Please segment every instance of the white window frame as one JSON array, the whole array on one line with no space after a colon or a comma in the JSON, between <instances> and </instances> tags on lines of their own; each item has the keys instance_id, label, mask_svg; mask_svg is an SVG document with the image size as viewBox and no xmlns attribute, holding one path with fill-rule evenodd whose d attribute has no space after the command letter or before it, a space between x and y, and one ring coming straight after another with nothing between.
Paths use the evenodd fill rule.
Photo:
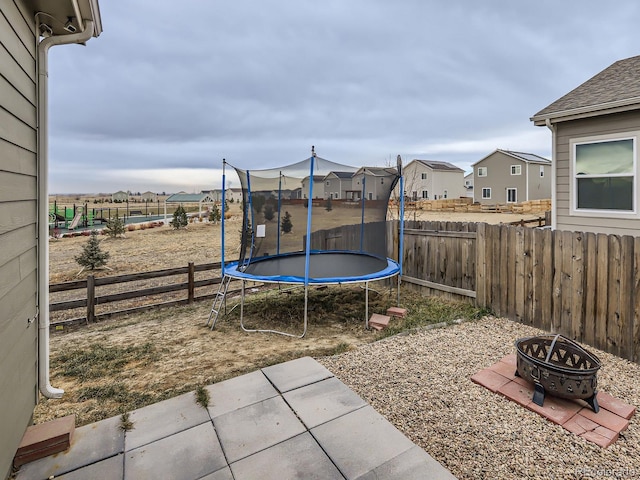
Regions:
<instances>
[{"instance_id":1,"label":"white window frame","mask_svg":"<svg viewBox=\"0 0 640 480\"><path fill-rule=\"evenodd\" d=\"M448 197L448 192L449 191L445 190L443 192L443 198L447 199Z\"/></svg>"},{"instance_id":2,"label":"white window frame","mask_svg":"<svg viewBox=\"0 0 640 480\"><path fill-rule=\"evenodd\" d=\"M425 200L429 199L428 198L428 190L422 190L421 194L422 196L421 198Z\"/></svg>"},{"instance_id":3,"label":"white window frame","mask_svg":"<svg viewBox=\"0 0 640 480\"><path fill-rule=\"evenodd\" d=\"M638 211L638 193L639 189L638 166L638 159L639 153L638 142L640 138L640 131L575 138L570 140L569 176L570 192L570 216L576 216L606 218L640 218L640 214ZM577 208L577 183L576 168L575 164L576 160L576 147L580 145L594 143L603 143L611 141L624 140L629 140L633 140L633 163L631 175L633 178L632 201L632 210L590 209ZM602 177L629 176L628 174L610 174Z\"/></svg>"},{"instance_id":4,"label":"white window frame","mask_svg":"<svg viewBox=\"0 0 640 480\"><path fill-rule=\"evenodd\" d=\"M488 176L488 167L484 166L482 167L477 167L477 176L480 177L484 177Z\"/></svg>"},{"instance_id":5,"label":"white window frame","mask_svg":"<svg viewBox=\"0 0 640 480\"><path fill-rule=\"evenodd\" d=\"M491 199L491 187L483 187L482 189L481 196L482 194L482 199ZM488 196L485 195L486 192L488 192Z\"/></svg>"},{"instance_id":6,"label":"white window frame","mask_svg":"<svg viewBox=\"0 0 640 480\"><path fill-rule=\"evenodd\" d=\"M540 165L540 177L544 177L545 175L544 165Z\"/></svg>"},{"instance_id":7,"label":"white window frame","mask_svg":"<svg viewBox=\"0 0 640 480\"><path fill-rule=\"evenodd\" d=\"M427 178L427 174L428 173L425 172L421 173L421 178L422 180L426 180Z\"/></svg>"},{"instance_id":8,"label":"white window frame","mask_svg":"<svg viewBox=\"0 0 640 480\"><path fill-rule=\"evenodd\" d=\"M507 187L506 190L506 203L517 203L517 188L513 187ZM509 200L509 194L510 192L514 192L515 198L514 200Z\"/></svg>"},{"instance_id":9,"label":"white window frame","mask_svg":"<svg viewBox=\"0 0 640 480\"><path fill-rule=\"evenodd\" d=\"M521 175L522 173L522 166L520 165L511 165L510 170L511 175Z\"/></svg>"}]
</instances>

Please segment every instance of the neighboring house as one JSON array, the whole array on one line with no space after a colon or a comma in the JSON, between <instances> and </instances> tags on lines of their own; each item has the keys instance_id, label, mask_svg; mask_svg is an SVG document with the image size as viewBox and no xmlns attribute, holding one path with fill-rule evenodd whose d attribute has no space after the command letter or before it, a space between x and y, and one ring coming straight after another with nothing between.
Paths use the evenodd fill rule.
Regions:
<instances>
[{"instance_id":1,"label":"neighboring house","mask_svg":"<svg viewBox=\"0 0 640 480\"><path fill-rule=\"evenodd\" d=\"M320 175L313 175L313 183L312 194L314 199L324 199L325 186L324 181L324 176ZM302 185L302 198L307 199L309 196L309 176L305 176L301 181Z\"/></svg>"},{"instance_id":2,"label":"neighboring house","mask_svg":"<svg viewBox=\"0 0 640 480\"><path fill-rule=\"evenodd\" d=\"M388 195L389 188L386 183L394 181L397 177L397 172L395 168L369 167L361 167L353 174L352 181L352 189L347 192L349 199L360 200L364 191L364 198L367 200L377 200L384 198Z\"/></svg>"},{"instance_id":3,"label":"neighboring house","mask_svg":"<svg viewBox=\"0 0 640 480\"><path fill-rule=\"evenodd\" d=\"M640 55L618 61L534 115L531 119L536 126L548 126L552 133L554 190L552 200L552 224L554 229L636 236L640 235L639 175L640 157Z\"/></svg>"},{"instance_id":4,"label":"neighboring house","mask_svg":"<svg viewBox=\"0 0 640 480\"><path fill-rule=\"evenodd\" d=\"M352 190L352 180L353 172L332 171L323 178L324 182L325 198L340 199L346 199L348 191Z\"/></svg>"},{"instance_id":5,"label":"neighboring house","mask_svg":"<svg viewBox=\"0 0 640 480\"><path fill-rule=\"evenodd\" d=\"M129 200L129 196L128 192L124 191L119 191L112 194L112 201L115 202L125 202Z\"/></svg>"},{"instance_id":6,"label":"neighboring house","mask_svg":"<svg viewBox=\"0 0 640 480\"><path fill-rule=\"evenodd\" d=\"M451 198L458 198L464 196L466 191L463 186L464 176L464 171L460 168L448 162L414 159L405 166L403 170L405 194L413 201L420 200L433 200Z\"/></svg>"},{"instance_id":7,"label":"neighboring house","mask_svg":"<svg viewBox=\"0 0 640 480\"><path fill-rule=\"evenodd\" d=\"M533 154L498 149L472 165L474 169L473 190L474 202L485 204L516 203L532 200L551 198L551 161L543 157Z\"/></svg>"},{"instance_id":8,"label":"neighboring house","mask_svg":"<svg viewBox=\"0 0 640 480\"><path fill-rule=\"evenodd\" d=\"M464 180L465 196L473 199L474 174L473 170L472 172L466 175L465 174Z\"/></svg>"},{"instance_id":9,"label":"neighboring house","mask_svg":"<svg viewBox=\"0 0 640 480\"><path fill-rule=\"evenodd\" d=\"M234 202L242 202L242 188L229 188L225 190L226 201L231 201L232 198ZM208 193L212 197L215 202L221 202L222 198L222 189L215 189L208 191L202 191L202 193Z\"/></svg>"},{"instance_id":10,"label":"neighboring house","mask_svg":"<svg viewBox=\"0 0 640 480\"><path fill-rule=\"evenodd\" d=\"M141 194L141 202L147 203L148 202L155 202L159 199L157 194L150 191L148 191Z\"/></svg>"},{"instance_id":11,"label":"neighboring house","mask_svg":"<svg viewBox=\"0 0 640 480\"><path fill-rule=\"evenodd\" d=\"M51 398L60 397L64 392L50 385L49 372L48 195L47 173L48 165L47 145L48 125L47 111L48 53L51 46L69 43L84 43L102 32L98 3L94 0L13 0L0 2L0 219L0 375L0 479L9 476L14 455L31 420L39 393ZM85 82L84 72L79 72L77 82ZM70 104L77 98L68 98Z\"/></svg>"}]
</instances>

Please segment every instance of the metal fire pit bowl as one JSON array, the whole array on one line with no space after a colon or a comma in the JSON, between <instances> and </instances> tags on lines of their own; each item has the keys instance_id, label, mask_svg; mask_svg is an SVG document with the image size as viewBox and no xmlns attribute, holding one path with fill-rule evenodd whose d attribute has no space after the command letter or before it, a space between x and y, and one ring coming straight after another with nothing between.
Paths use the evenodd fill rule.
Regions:
<instances>
[{"instance_id":1,"label":"metal fire pit bowl","mask_svg":"<svg viewBox=\"0 0 640 480\"><path fill-rule=\"evenodd\" d=\"M517 370L516 375L535 384L535 390L532 401L542 407L544 402L545 392L553 396L568 399L584 399L596 414L600 410L596 399L597 389L597 372L601 365L600 360L575 342L561 335L551 334L518 339L515 343L517 351Z\"/></svg>"}]
</instances>

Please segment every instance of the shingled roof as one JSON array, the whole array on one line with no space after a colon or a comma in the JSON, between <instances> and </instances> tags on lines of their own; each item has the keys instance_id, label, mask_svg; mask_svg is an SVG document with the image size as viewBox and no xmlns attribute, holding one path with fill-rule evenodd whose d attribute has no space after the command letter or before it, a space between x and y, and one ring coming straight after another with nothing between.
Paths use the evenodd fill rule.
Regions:
<instances>
[{"instance_id":1,"label":"shingled roof","mask_svg":"<svg viewBox=\"0 0 640 480\"><path fill-rule=\"evenodd\" d=\"M534 115L531 119L536 125L544 125L546 120L557 121L563 121L606 113L610 113L628 110L640 109L640 56L637 56L618 61L596 75Z\"/></svg>"},{"instance_id":2,"label":"shingled roof","mask_svg":"<svg viewBox=\"0 0 640 480\"><path fill-rule=\"evenodd\" d=\"M450 163L442 161L424 160L416 159L412 161L418 162L434 170L444 171L459 172L465 172L462 169Z\"/></svg>"}]
</instances>

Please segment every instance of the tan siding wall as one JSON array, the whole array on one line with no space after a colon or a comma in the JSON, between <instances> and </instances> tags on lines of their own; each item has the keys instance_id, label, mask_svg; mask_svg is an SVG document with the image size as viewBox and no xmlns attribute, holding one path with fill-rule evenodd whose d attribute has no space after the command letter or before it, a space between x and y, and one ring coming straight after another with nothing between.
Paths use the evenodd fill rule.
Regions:
<instances>
[{"instance_id":1,"label":"tan siding wall","mask_svg":"<svg viewBox=\"0 0 640 480\"><path fill-rule=\"evenodd\" d=\"M8 0L0 3L0 313L0 406L0 479L9 472L13 456L32 415L37 393L37 324L28 322L36 314L37 271L36 226L37 214L36 111L35 25L21 0Z\"/></svg>"},{"instance_id":2,"label":"tan siding wall","mask_svg":"<svg viewBox=\"0 0 640 480\"><path fill-rule=\"evenodd\" d=\"M557 193L556 202L556 229L623 235L640 235L640 219L625 219L601 217L570 216L570 209L570 143L572 139L599 135L614 134L640 130L640 112L627 112L619 114L615 114L569 122L558 123L556 133L556 157L554 161L556 168L556 189Z\"/></svg>"},{"instance_id":3,"label":"tan siding wall","mask_svg":"<svg viewBox=\"0 0 640 480\"><path fill-rule=\"evenodd\" d=\"M517 188L517 198L518 202L526 200L526 163L499 152L495 152L474 166L474 201L486 204L506 203L506 188ZM518 176L509 174L511 165L521 165L522 174ZM491 199L482 199L482 188L491 188ZM478 167L487 167L487 177L477 177L477 171Z\"/></svg>"}]
</instances>

